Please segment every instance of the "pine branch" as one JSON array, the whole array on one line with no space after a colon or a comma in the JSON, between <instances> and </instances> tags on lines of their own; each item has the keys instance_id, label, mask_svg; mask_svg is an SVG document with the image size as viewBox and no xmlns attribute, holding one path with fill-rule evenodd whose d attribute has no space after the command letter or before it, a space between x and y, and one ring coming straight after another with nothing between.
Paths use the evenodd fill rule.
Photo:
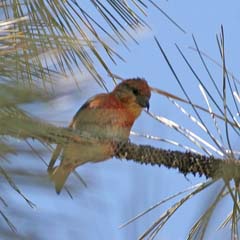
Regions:
<instances>
[{"instance_id":1,"label":"pine branch","mask_svg":"<svg viewBox=\"0 0 240 240\"><path fill-rule=\"evenodd\" d=\"M212 156L209 157L202 155L190 152L184 152L168 150L161 149L157 148L147 145L139 145L128 142L123 143L119 143L114 156L121 159L132 160L141 164L147 164L156 165L160 166L163 165L168 168L178 169L180 173L186 175L191 173L195 176L196 174L203 175L207 178L222 178L226 180L234 179L238 184L240 177L240 162L236 160L226 160L215 158Z\"/></svg>"}]
</instances>

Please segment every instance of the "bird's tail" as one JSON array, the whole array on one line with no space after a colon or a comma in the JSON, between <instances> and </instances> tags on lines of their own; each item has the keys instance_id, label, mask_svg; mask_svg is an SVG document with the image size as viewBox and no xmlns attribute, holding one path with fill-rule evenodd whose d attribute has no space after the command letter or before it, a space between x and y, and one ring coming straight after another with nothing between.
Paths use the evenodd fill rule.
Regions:
<instances>
[{"instance_id":1,"label":"bird's tail","mask_svg":"<svg viewBox=\"0 0 240 240\"><path fill-rule=\"evenodd\" d=\"M61 190L63 187L68 177L71 172L71 169L66 169L61 166L56 166L58 167L53 168L51 172L49 172L50 177L52 181L53 181L55 185L55 189L58 194L62 191Z\"/></svg>"}]
</instances>

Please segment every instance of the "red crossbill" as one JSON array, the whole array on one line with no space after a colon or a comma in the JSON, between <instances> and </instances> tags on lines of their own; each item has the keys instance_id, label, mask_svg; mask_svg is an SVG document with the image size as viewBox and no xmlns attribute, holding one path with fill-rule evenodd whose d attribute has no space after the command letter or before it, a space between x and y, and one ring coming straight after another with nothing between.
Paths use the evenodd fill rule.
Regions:
<instances>
[{"instance_id":1,"label":"red crossbill","mask_svg":"<svg viewBox=\"0 0 240 240\"><path fill-rule=\"evenodd\" d=\"M109 159L114 155L114 147L113 140L122 141L128 140L131 128L137 118L140 114L143 108L149 108L149 101L151 94L150 88L144 79L136 78L125 80L116 86L112 92L108 93L99 94L91 98L78 110L69 126L72 130L78 130L83 136L87 136L87 139L81 139L80 143L70 143L64 146L58 145L53 153L48 169L51 179L55 184L56 192L59 194L69 174L77 167L87 162L97 162ZM61 156L61 162L59 166L53 167L60 154ZM89 141L88 138L97 139L103 139L96 141Z\"/></svg>"}]
</instances>

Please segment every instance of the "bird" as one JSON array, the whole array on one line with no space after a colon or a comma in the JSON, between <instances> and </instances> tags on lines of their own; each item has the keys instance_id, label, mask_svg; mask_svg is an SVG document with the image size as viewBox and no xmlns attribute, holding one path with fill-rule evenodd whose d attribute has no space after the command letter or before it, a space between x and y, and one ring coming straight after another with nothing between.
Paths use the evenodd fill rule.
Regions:
<instances>
[{"instance_id":1,"label":"bird","mask_svg":"<svg viewBox=\"0 0 240 240\"><path fill-rule=\"evenodd\" d=\"M145 79L137 77L138 78L131 78L121 81L111 92L98 94L92 97L82 105L73 118L68 127L71 130L80 132L82 136L87 136L85 137L81 137L80 142L70 142L64 145L58 144L53 152L48 168L48 172L52 181L54 182L56 192L59 194L71 172L81 165L88 162L98 162L106 160L110 158L114 155L115 148L114 141L128 141L131 129L135 121L139 116L144 108L149 109L149 102L151 95L151 89ZM60 163L58 166L54 167L56 161L60 156Z\"/></svg>"}]
</instances>

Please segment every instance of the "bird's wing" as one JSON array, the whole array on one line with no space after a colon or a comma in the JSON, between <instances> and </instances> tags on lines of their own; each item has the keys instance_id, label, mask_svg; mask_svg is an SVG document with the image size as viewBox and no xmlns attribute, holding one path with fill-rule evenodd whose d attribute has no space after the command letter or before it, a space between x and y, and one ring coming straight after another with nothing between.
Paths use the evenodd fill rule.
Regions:
<instances>
[{"instance_id":1,"label":"bird's wing","mask_svg":"<svg viewBox=\"0 0 240 240\"><path fill-rule=\"evenodd\" d=\"M100 109L106 106L106 102L108 99L108 94L102 93L104 94L99 94L94 96L84 103L77 112L73 118L69 126L69 128L76 129L81 129L82 125L84 129L86 127L87 123L94 121L92 120L99 121L100 116L96 116L100 114L99 113L98 111L91 111L94 110Z\"/></svg>"},{"instance_id":2,"label":"bird's wing","mask_svg":"<svg viewBox=\"0 0 240 240\"><path fill-rule=\"evenodd\" d=\"M83 126L85 125L86 127L86 121L93 119L94 117L95 119L94 113L91 112L91 116L90 117L89 114L89 110L93 109L97 109L100 105L101 106L103 101L104 101L106 94L99 94L95 96L86 101L77 112L73 118L71 122L68 127L72 129L81 128L81 124ZM52 172L54 168L55 163L58 157L60 156L63 149L63 146L60 144L58 144L56 148L53 152L50 162L48 166L48 172ZM92 118L90 119L89 118L89 117ZM96 119L97 121L99 120L97 119Z\"/></svg>"}]
</instances>

